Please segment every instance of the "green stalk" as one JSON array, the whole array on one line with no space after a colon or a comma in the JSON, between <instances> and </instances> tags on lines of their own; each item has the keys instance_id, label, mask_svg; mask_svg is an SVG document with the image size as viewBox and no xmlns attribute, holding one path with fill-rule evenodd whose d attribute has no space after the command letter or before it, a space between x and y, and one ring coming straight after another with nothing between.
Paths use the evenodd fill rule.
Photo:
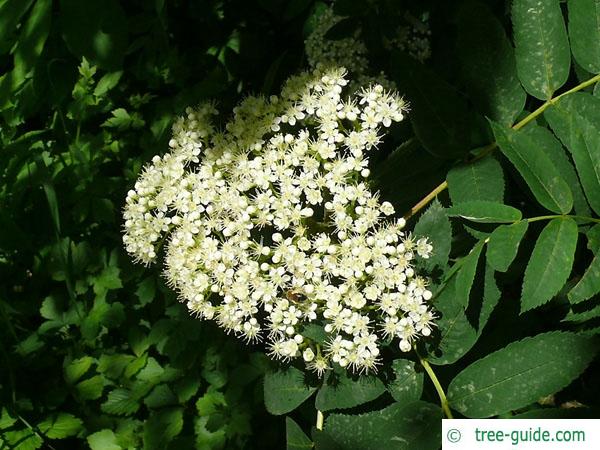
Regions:
<instances>
[{"instance_id":1,"label":"green stalk","mask_svg":"<svg viewBox=\"0 0 600 450\"><path fill-rule=\"evenodd\" d=\"M441 407L445 415L449 419L453 419L452 413L449 407L449 404L444 391L439 381L432 368L426 359L419 357L420 361L432 382L437 392L440 399Z\"/></svg>"}]
</instances>

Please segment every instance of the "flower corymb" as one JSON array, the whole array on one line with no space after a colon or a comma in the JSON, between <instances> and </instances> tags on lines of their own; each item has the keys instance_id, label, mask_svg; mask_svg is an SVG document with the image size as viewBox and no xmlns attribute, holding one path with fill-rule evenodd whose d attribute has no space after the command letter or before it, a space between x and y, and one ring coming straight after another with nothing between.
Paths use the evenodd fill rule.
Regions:
<instances>
[{"instance_id":1,"label":"flower corymb","mask_svg":"<svg viewBox=\"0 0 600 450\"><path fill-rule=\"evenodd\" d=\"M155 156L126 197L124 244L136 260L148 264L156 260L160 242L165 239L165 276L192 313L201 318L215 320L220 326L250 341L266 338L271 356L284 360L303 358L307 367L321 375L335 364L359 372L375 370L380 358L381 340L396 338L401 351L409 351L417 338L430 335L434 315L427 301L432 297L425 279L414 272L415 258L428 258L432 249L426 238L417 239L403 232L404 219L393 219L394 207L369 189L367 153L381 142L385 128L403 119L407 109L401 97L379 85L370 86L347 98L342 95L348 82L343 69L318 70L290 78L279 96L245 98L222 131L211 125L211 117L217 113L211 104L187 110L187 115L174 123L170 154Z\"/></svg>"}]
</instances>

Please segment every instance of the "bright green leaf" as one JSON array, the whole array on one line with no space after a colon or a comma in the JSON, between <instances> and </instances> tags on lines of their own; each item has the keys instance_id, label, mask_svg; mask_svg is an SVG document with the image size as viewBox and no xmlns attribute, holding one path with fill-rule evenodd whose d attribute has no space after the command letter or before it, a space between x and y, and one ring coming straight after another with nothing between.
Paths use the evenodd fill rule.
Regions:
<instances>
[{"instance_id":1,"label":"bright green leaf","mask_svg":"<svg viewBox=\"0 0 600 450\"><path fill-rule=\"evenodd\" d=\"M89 356L84 356L84 357L73 360L66 365L65 364L64 371L65 381L70 384L74 383L77 381L86 373L93 363L94 359Z\"/></svg>"},{"instance_id":2,"label":"bright green leaf","mask_svg":"<svg viewBox=\"0 0 600 450\"><path fill-rule=\"evenodd\" d=\"M486 255L488 263L495 269L501 272L506 272L516 256L519 248L520 243L528 228L528 222L525 220L509 225L502 225L495 229L490 236Z\"/></svg>"},{"instance_id":3,"label":"bright green leaf","mask_svg":"<svg viewBox=\"0 0 600 450\"><path fill-rule=\"evenodd\" d=\"M518 170L540 204L549 210L558 213L567 214L573 208L573 197L568 185L561 176L550 158L544 151L541 143L528 134L507 128L493 122L490 122L499 147L504 154Z\"/></svg>"},{"instance_id":4,"label":"bright green leaf","mask_svg":"<svg viewBox=\"0 0 600 450\"><path fill-rule=\"evenodd\" d=\"M475 362L466 368L453 379L448 389L448 398L451 407L467 417L474 418L490 417L527 406L540 398L554 393L566 386L574 379L581 374L597 353L598 347L593 340L575 334L563 332L549 332L515 342Z\"/></svg>"},{"instance_id":5,"label":"bright green leaf","mask_svg":"<svg viewBox=\"0 0 600 450\"><path fill-rule=\"evenodd\" d=\"M123 74L123 71L116 71L105 74L98 82L94 90L94 95L98 97L104 96L107 92L116 87L120 79Z\"/></svg>"},{"instance_id":6,"label":"bright green leaf","mask_svg":"<svg viewBox=\"0 0 600 450\"><path fill-rule=\"evenodd\" d=\"M63 413L59 413L50 417L38 424L38 427L44 435L51 439L61 439L76 435L82 430L83 421L71 414Z\"/></svg>"},{"instance_id":7,"label":"bright green leaf","mask_svg":"<svg viewBox=\"0 0 600 450\"><path fill-rule=\"evenodd\" d=\"M600 0L570 0L568 3L569 33L573 55L578 64L591 73L600 73Z\"/></svg>"},{"instance_id":8,"label":"bright green leaf","mask_svg":"<svg viewBox=\"0 0 600 450\"><path fill-rule=\"evenodd\" d=\"M286 414L299 406L315 392L316 388L305 385L303 372L293 367L273 372L266 372L264 380L264 395L265 405L267 409L271 414L278 415Z\"/></svg>"},{"instance_id":9,"label":"bright green leaf","mask_svg":"<svg viewBox=\"0 0 600 450\"><path fill-rule=\"evenodd\" d=\"M516 50L516 59L518 75L523 86L528 93L542 100L547 100L552 98L553 93L567 81L570 69L570 51L567 33L560 7L559 0L513 0L512 8L513 32Z\"/></svg>"},{"instance_id":10,"label":"bright green leaf","mask_svg":"<svg viewBox=\"0 0 600 450\"><path fill-rule=\"evenodd\" d=\"M519 221L522 217L521 212L513 207L489 201L473 201L463 202L453 206L446 211L449 217L460 217L470 221L484 223L509 223Z\"/></svg>"},{"instance_id":11,"label":"bright green leaf","mask_svg":"<svg viewBox=\"0 0 600 450\"><path fill-rule=\"evenodd\" d=\"M85 400L95 400L101 397L102 395L105 383L103 375L96 375L92 377L84 380L78 383L75 387L75 389L80 399Z\"/></svg>"},{"instance_id":12,"label":"bright green leaf","mask_svg":"<svg viewBox=\"0 0 600 450\"><path fill-rule=\"evenodd\" d=\"M140 406L139 400L135 398L130 390L122 388L116 388L109 393L106 401L101 406L102 411L109 414L120 415L130 415L136 412Z\"/></svg>"},{"instance_id":13,"label":"bright green leaf","mask_svg":"<svg viewBox=\"0 0 600 450\"><path fill-rule=\"evenodd\" d=\"M343 371L339 373L329 373L323 385L319 390L316 397L315 405L318 410L327 411L334 409L342 409L351 408L373 400L377 398L385 392L385 387L381 381L375 376L362 375L354 379Z\"/></svg>"},{"instance_id":14,"label":"bright green leaf","mask_svg":"<svg viewBox=\"0 0 600 450\"><path fill-rule=\"evenodd\" d=\"M525 272L521 298L521 312L525 312L540 306L553 298L564 285L570 273L573 264L578 235L577 223L572 218L557 218L550 221L545 227L540 234Z\"/></svg>"},{"instance_id":15,"label":"bright green leaf","mask_svg":"<svg viewBox=\"0 0 600 450\"><path fill-rule=\"evenodd\" d=\"M86 438L91 450L120 450L123 448L117 444L117 440L113 430L105 429L94 433L90 435Z\"/></svg>"}]
</instances>

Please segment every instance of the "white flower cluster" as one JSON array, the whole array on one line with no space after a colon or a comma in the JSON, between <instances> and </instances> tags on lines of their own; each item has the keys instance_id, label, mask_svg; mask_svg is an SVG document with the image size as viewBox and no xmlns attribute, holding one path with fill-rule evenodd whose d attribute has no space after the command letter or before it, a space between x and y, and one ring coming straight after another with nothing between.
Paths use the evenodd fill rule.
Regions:
<instances>
[{"instance_id":1,"label":"white flower cluster","mask_svg":"<svg viewBox=\"0 0 600 450\"><path fill-rule=\"evenodd\" d=\"M124 243L128 252L146 265L156 260L161 242L166 238L165 261L167 278L191 312L204 319L214 319L222 327L249 341L267 338L270 356L284 360L302 357L308 367L321 375L334 363L356 371L374 370L379 362L381 340L398 338L401 351L409 351L417 338L430 335L434 315L427 302L432 297L425 279L415 273L414 265L416 258L428 258L432 249L426 238L414 239L402 231L404 219L383 219L394 214L394 207L367 188L368 160L365 154L382 140L382 129L402 120L407 108L401 97L376 84L347 99L341 95L348 82L343 69L300 74L287 81L280 96L246 98L234 111L234 115L221 132L214 129L210 119L216 112L212 104L187 110L187 115L175 122L170 154L155 156L126 197ZM326 339L314 338L316 327Z\"/></svg>"}]
</instances>

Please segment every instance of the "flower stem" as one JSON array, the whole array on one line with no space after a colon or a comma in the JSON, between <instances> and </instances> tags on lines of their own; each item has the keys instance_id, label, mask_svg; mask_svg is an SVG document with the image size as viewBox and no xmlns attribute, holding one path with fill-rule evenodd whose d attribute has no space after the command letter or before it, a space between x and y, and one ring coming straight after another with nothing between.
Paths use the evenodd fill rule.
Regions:
<instances>
[{"instance_id":1,"label":"flower stem","mask_svg":"<svg viewBox=\"0 0 600 450\"><path fill-rule=\"evenodd\" d=\"M592 85L600 81L600 74L599 74L553 98L548 100L538 108L523 119L512 126L513 130L518 130L528 124L563 97ZM447 189L448 185L447 181L445 180L435 188L421 200L408 212L404 215L404 219L407 220L413 216L430 202L440 193ZM475 161L489 154L497 147L496 143L490 143L480 155L474 158Z\"/></svg>"},{"instance_id":2,"label":"flower stem","mask_svg":"<svg viewBox=\"0 0 600 450\"><path fill-rule=\"evenodd\" d=\"M434 385L440 399L441 407L446 417L450 419L454 419L452 413L449 407L449 404L444 391L439 381L430 365L427 360L419 356L420 361L428 375Z\"/></svg>"}]
</instances>

